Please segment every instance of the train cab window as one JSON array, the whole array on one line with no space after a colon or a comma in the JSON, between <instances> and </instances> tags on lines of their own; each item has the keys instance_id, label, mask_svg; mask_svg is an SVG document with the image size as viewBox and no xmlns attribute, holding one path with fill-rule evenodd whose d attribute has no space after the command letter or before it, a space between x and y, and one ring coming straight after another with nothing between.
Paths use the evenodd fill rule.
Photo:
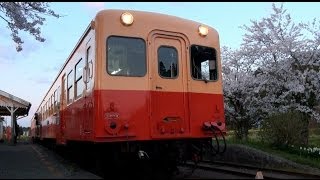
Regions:
<instances>
[{"instance_id":1,"label":"train cab window","mask_svg":"<svg viewBox=\"0 0 320 180\"><path fill-rule=\"evenodd\" d=\"M146 74L146 55L145 40L137 38L121 37L112 36L107 39L107 71L110 75L119 76L128 76L141 77Z\"/></svg>"},{"instance_id":2,"label":"train cab window","mask_svg":"<svg viewBox=\"0 0 320 180\"><path fill-rule=\"evenodd\" d=\"M212 81L217 80L217 61L216 52L214 48L196 45L192 45L191 48L191 63L192 77L195 79L199 80Z\"/></svg>"},{"instance_id":3,"label":"train cab window","mask_svg":"<svg viewBox=\"0 0 320 180\"><path fill-rule=\"evenodd\" d=\"M75 84L75 93L76 91L75 97L78 98L82 95L82 91L84 90L84 81L83 83L82 78L83 72L84 62L81 58L77 64L76 63L75 70L76 68L75 75L76 79Z\"/></svg>"},{"instance_id":4,"label":"train cab window","mask_svg":"<svg viewBox=\"0 0 320 180\"><path fill-rule=\"evenodd\" d=\"M71 70L68 75L67 78L67 102L70 103L73 101L74 92L73 89L73 84L74 80L73 71Z\"/></svg>"},{"instance_id":5,"label":"train cab window","mask_svg":"<svg viewBox=\"0 0 320 180\"><path fill-rule=\"evenodd\" d=\"M160 76L164 78L176 78L178 74L178 56L177 51L174 47L160 46L158 50L158 71Z\"/></svg>"}]
</instances>

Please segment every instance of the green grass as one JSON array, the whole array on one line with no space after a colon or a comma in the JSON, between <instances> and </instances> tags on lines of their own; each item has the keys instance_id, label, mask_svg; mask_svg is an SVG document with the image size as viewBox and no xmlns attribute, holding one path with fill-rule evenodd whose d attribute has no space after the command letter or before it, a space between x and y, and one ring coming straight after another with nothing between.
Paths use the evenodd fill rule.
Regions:
<instances>
[{"instance_id":1,"label":"green grass","mask_svg":"<svg viewBox=\"0 0 320 180\"><path fill-rule=\"evenodd\" d=\"M249 135L248 140L247 142L243 141L236 140L234 137L234 133L233 131L229 131L227 136L226 139L228 144L240 144L244 145L261 150L268 153L274 154L297 163L302 164L308 165L312 167L319 168L320 170L320 154L317 158L313 157L308 157L301 154L293 153L293 151L289 149L273 147L272 146L267 144L260 141L259 138L258 134L259 130L249 130ZM309 139L309 145L312 146L320 147L320 135L314 134L310 134Z\"/></svg>"},{"instance_id":2,"label":"green grass","mask_svg":"<svg viewBox=\"0 0 320 180\"><path fill-rule=\"evenodd\" d=\"M309 144L312 146L320 147L320 135L318 135L312 134L314 135L310 135L309 138Z\"/></svg>"}]
</instances>

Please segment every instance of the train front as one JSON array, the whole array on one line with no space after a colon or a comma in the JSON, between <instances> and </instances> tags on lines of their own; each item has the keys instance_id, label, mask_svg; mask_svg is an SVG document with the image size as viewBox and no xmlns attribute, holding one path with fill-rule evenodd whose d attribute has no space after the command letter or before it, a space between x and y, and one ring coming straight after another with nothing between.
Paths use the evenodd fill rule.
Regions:
<instances>
[{"instance_id":1,"label":"train front","mask_svg":"<svg viewBox=\"0 0 320 180\"><path fill-rule=\"evenodd\" d=\"M96 137L95 142L129 142L133 144L142 144L150 149L157 144L175 142L172 144L186 144L190 142L194 143L211 140L217 132L225 133L225 122L223 100L222 82L219 37L216 30L200 23L176 17L160 14L136 11L106 10L98 12L95 21L97 48L97 74L95 82L95 94L98 110L96 111L95 126Z\"/></svg>"}]
</instances>

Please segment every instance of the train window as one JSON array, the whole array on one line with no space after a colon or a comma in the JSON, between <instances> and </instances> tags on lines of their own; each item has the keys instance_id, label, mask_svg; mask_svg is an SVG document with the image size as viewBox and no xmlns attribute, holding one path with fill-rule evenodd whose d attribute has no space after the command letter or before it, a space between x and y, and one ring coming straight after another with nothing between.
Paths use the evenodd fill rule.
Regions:
<instances>
[{"instance_id":1,"label":"train window","mask_svg":"<svg viewBox=\"0 0 320 180\"><path fill-rule=\"evenodd\" d=\"M54 97L54 112L58 111L57 110L57 90L55 90L53 95Z\"/></svg>"},{"instance_id":2,"label":"train window","mask_svg":"<svg viewBox=\"0 0 320 180\"><path fill-rule=\"evenodd\" d=\"M107 71L110 75L121 76L128 76L141 77L146 74L146 57L145 42L143 39L127 37L120 37L112 36L107 39Z\"/></svg>"},{"instance_id":3,"label":"train window","mask_svg":"<svg viewBox=\"0 0 320 180\"><path fill-rule=\"evenodd\" d=\"M60 101L60 97L61 91L60 86L58 86L57 93L56 97L57 96L56 100L57 98L57 106L59 112Z\"/></svg>"},{"instance_id":4,"label":"train window","mask_svg":"<svg viewBox=\"0 0 320 180\"><path fill-rule=\"evenodd\" d=\"M53 114L54 110L54 105L53 107L54 100L54 96L52 93L51 98L50 106L51 108L51 112L49 113Z\"/></svg>"},{"instance_id":5,"label":"train window","mask_svg":"<svg viewBox=\"0 0 320 180\"><path fill-rule=\"evenodd\" d=\"M72 102L74 94L73 87L74 78L73 74L73 70L71 70L68 75L67 78L67 102L70 103Z\"/></svg>"},{"instance_id":6,"label":"train window","mask_svg":"<svg viewBox=\"0 0 320 180\"><path fill-rule=\"evenodd\" d=\"M216 52L214 48L196 45L192 45L191 48L191 59L192 77L195 79L209 81L217 80L217 61Z\"/></svg>"},{"instance_id":7,"label":"train window","mask_svg":"<svg viewBox=\"0 0 320 180\"><path fill-rule=\"evenodd\" d=\"M40 122L42 119L42 107L40 107L39 118Z\"/></svg>"},{"instance_id":8,"label":"train window","mask_svg":"<svg viewBox=\"0 0 320 180\"><path fill-rule=\"evenodd\" d=\"M89 60L91 56L91 48L90 45L87 49L86 58L86 69L87 71L85 77L86 75L86 80L85 80L87 84L87 86L84 88L89 89L88 85L89 86L89 84L88 84L90 81L90 77L89 79L90 75L89 76L88 71L90 74L92 70L90 68L89 64Z\"/></svg>"},{"instance_id":9,"label":"train window","mask_svg":"<svg viewBox=\"0 0 320 180\"><path fill-rule=\"evenodd\" d=\"M46 119L45 118L45 106L43 106L42 109L42 120Z\"/></svg>"},{"instance_id":10,"label":"train window","mask_svg":"<svg viewBox=\"0 0 320 180\"><path fill-rule=\"evenodd\" d=\"M158 48L158 71L160 76L166 78L176 78L178 74L178 56L177 51L174 47L162 46Z\"/></svg>"},{"instance_id":11,"label":"train window","mask_svg":"<svg viewBox=\"0 0 320 180\"><path fill-rule=\"evenodd\" d=\"M76 63L75 70L75 75L76 79L75 84L75 93L76 91L75 97L78 98L82 95L82 92L84 88L84 81L83 83L82 78L83 72L84 62L81 58L77 64Z\"/></svg>"},{"instance_id":12,"label":"train window","mask_svg":"<svg viewBox=\"0 0 320 180\"><path fill-rule=\"evenodd\" d=\"M51 110L50 104L51 98L52 97L49 97L48 102L48 116L50 116Z\"/></svg>"},{"instance_id":13,"label":"train window","mask_svg":"<svg viewBox=\"0 0 320 180\"><path fill-rule=\"evenodd\" d=\"M46 101L45 106L45 120L48 116L48 106L47 105L48 103Z\"/></svg>"},{"instance_id":14,"label":"train window","mask_svg":"<svg viewBox=\"0 0 320 180\"><path fill-rule=\"evenodd\" d=\"M66 92L67 94L67 81L65 77L63 79L63 83L64 83L62 91L63 91L63 99L64 101L62 102L67 102L68 96L67 98Z\"/></svg>"},{"instance_id":15,"label":"train window","mask_svg":"<svg viewBox=\"0 0 320 180\"><path fill-rule=\"evenodd\" d=\"M46 103L47 109L47 113L46 118L50 117L49 116L49 98Z\"/></svg>"},{"instance_id":16,"label":"train window","mask_svg":"<svg viewBox=\"0 0 320 180\"><path fill-rule=\"evenodd\" d=\"M51 99L51 103L52 115L55 111L54 102L54 94L52 94Z\"/></svg>"}]
</instances>

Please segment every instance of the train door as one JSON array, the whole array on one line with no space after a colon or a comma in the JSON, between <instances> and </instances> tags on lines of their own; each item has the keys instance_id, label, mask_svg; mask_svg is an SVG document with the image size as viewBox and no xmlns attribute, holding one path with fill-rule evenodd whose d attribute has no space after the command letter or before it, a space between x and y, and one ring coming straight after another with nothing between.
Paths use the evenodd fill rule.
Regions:
<instances>
[{"instance_id":1,"label":"train door","mask_svg":"<svg viewBox=\"0 0 320 180\"><path fill-rule=\"evenodd\" d=\"M59 130L59 134L58 143L61 144L66 144L65 132L66 126L65 108L66 106L66 75L65 73L62 77L61 82L61 89L60 104L61 102L60 109L60 115Z\"/></svg>"},{"instance_id":2,"label":"train door","mask_svg":"<svg viewBox=\"0 0 320 180\"><path fill-rule=\"evenodd\" d=\"M84 76L85 90L85 94L84 115L82 124L83 126L83 137L86 139L90 137L92 129L92 117L91 119L93 112L93 97L92 93L93 83L93 49L91 41L94 41L90 39L87 43L86 45L85 66L83 76Z\"/></svg>"},{"instance_id":3,"label":"train door","mask_svg":"<svg viewBox=\"0 0 320 180\"><path fill-rule=\"evenodd\" d=\"M187 89L187 61L186 40L182 37L174 33L164 32L160 32L152 33L149 37L149 55L151 95L151 120L152 130L151 134L153 138L170 137L183 136L188 134L189 130L189 125Z\"/></svg>"}]
</instances>

